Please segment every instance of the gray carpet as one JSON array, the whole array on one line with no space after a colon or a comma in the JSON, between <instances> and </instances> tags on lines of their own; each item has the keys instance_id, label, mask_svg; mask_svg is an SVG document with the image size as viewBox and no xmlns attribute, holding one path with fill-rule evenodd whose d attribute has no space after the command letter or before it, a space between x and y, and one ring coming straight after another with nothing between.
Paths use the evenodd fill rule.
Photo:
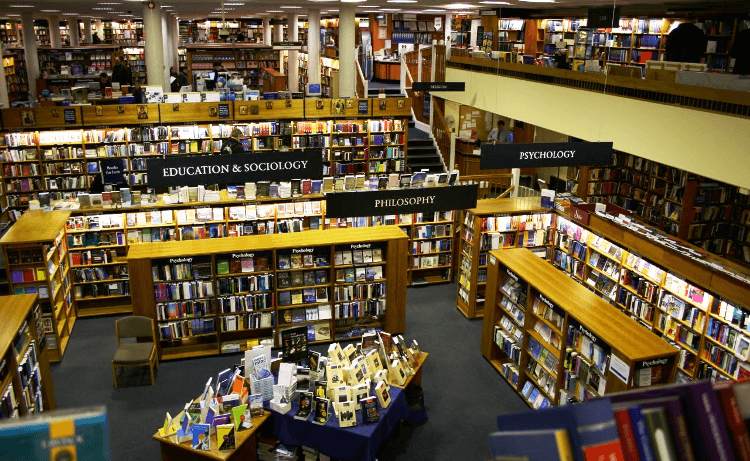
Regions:
<instances>
[{"instance_id":1,"label":"gray carpet","mask_svg":"<svg viewBox=\"0 0 750 461\"><path fill-rule=\"evenodd\" d=\"M402 429L381 447L380 460L482 460L490 458L488 434L494 430L496 415L524 411L529 409L482 356L480 350L481 320L468 321L455 308L455 284L408 289L406 340L416 338L424 351L431 353L423 371L423 387L429 420L422 426ZM240 360L241 355L237 354L162 363L157 373L155 386L151 387L147 370L125 370L121 376L119 389L113 389L110 362L115 352L114 323L116 316L78 320L62 363L51 366L58 408L65 409L91 405L106 405L108 412L113 461L160 460L159 445L150 437L162 423L166 411L176 415L185 403L200 393L208 376L215 376L218 371Z\"/></svg>"}]
</instances>

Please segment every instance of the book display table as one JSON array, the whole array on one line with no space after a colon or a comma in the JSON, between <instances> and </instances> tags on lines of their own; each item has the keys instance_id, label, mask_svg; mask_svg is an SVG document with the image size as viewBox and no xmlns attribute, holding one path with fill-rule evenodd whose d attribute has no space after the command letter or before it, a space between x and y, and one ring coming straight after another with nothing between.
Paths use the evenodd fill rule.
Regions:
<instances>
[{"instance_id":1,"label":"book display table","mask_svg":"<svg viewBox=\"0 0 750 461\"><path fill-rule=\"evenodd\" d=\"M385 409L380 408L380 418L377 424L366 424L362 422L361 411L357 413L358 421L357 427L340 428L338 418L333 413L325 425L319 425L312 422L312 417L307 421L294 419L299 407L298 399L292 402L291 410L284 414L273 413L274 434L285 445L301 445L312 448L333 458L345 460L375 460L380 445L400 422L409 417L410 413L405 390L412 384L417 385L421 380L421 371L428 354L423 352L414 374L407 379L403 390L395 385L390 385L391 404Z\"/></svg>"},{"instance_id":2,"label":"book display table","mask_svg":"<svg viewBox=\"0 0 750 461\"><path fill-rule=\"evenodd\" d=\"M263 416L252 418L253 427L247 430L236 432L236 448L233 450L217 450L215 442L213 450L207 451L199 451L192 449L190 442L177 443L168 438L160 437L158 432L151 437L160 443L162 461L169 461L224 460L224 461L243 460L257 460L257 452L256 431L270 418L271 413L266 411ZM215 433L211 435L215 439Z\"/></svg>"}]
</instances>

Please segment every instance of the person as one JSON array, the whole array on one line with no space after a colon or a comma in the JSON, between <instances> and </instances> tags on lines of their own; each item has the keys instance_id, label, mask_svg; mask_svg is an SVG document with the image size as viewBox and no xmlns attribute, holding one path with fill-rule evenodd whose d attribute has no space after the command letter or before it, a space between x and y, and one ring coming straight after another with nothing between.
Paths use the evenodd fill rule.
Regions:
<instances>
[{"instance_id":1,"label":"person","mask_svg":"<svg viewBox=\"0 0 750 461\"><path fill-rule=\"evenodd\" d=\"M734 42L730 51L730 57L736 59L735 64L733 69L733 73L736 74L746 75L750 74L750 29L744 29L736 35Z\"/></svg>"},{"instance_id":2,"label":"person","mask_svg":"<svg viewBox=\"0 0 750 461\"><path fill-rule=\"evenodd\" d=\"M671 32L667 37L665 51L666 49L666 60L676 62L700 63L703 56L706 51L707 43L707 38L703 31L695 24L697 20L694 14L691 13L686 16L686 21L682 23Z\"/></svg>"},{"instance_id":3,"label":"person","mask_svg":"<svg viewBox=\"0 0 750 461\"><path fill-rule=\"evenodd\" d=\"M183 66L184 67L180 67L179 79L180 83L180 87L186 86L190 86L189 79L187 72L187 68Z\"/></svg>"},{"instance_id":4,"label":"person","mask_svg":"<svg viewBox=\"0 0 750 461\"><path fill-rule=\"evenodd\" d=\"M95 44L101 44L102 42L102 41L98 35L98 32L94 32L92 38L92 43Z\"/></svg>"},{"instance_id":5,"label":"person","mask_svg":"<svg viewBox=\"0 0 750 461\"><path fill-rule=\"evenodd\" d=\"M105 72L104 72L100 74L99 82L100 84L100 90L103 95L106 87L110 87L112 86L112 82L107 73Z\"/></svg>"},{"instance_id":6,"label":"person","mask_svg":"<svg viewBox=\"0 0 750 461\"><path fill-rule=\"evenodd\" d=\"M217 88L217 83L219 76L219 72L226 72L226 69L222 65L221 61L216 60L213 64L213 72L214 74L213 79L206 80L206 84L207 90L212 91Z\"/></svg>"},{"instance_id":7,"label":"person","mask_svg":"<svg viewBox=\"0 0 750 461\"><path fill-rule=\"evenodd\" d=\"M244 34L241 32L237 33L236 42L244 42L245 38Z\"/></svg>"},{"instance_id":8,"label":"person","mask_svg":"<svg viewBox=\"0 0 750 461\"><path fill-rule=\"evenodd\" d=\"M132 92L134 99L135 104L143 104L145 101L145 93L142 87L141 88L141 83L139 79L136 79Z\"/></svg>"},{"instance_id":9,"label":"person","mask_svg":"<svg viewBox=\"0 0 750 461\"><path fill-rule=\"evenodd\" d=\"M497 124L497 128L491 131L488 137L487 142L492 142L496 144L506 144L511 143L510 136L508 132L505 128L505 122L501 119Z\"/></svg>"},{"instance_id":10,"label":"person","mask_svg":"<svg viewBox=\"0 0 750 461\"><path fill-rule=\"evenodd\" d=\"M179 92L180 86L181 88L180 81L180 77L176 70L174 66L172 66L171 65L169 74L170 76L170 86L171 92L175 92L173 93Z\"/></svg>"},{"instance_id":11,"label":"person","mask_svg":"<svg viewBox=\"0 0 750 461\"><path fill-rule=\"evenodd\" d=\"M131 85L131 77L130 72L128 68L124 62L122 58L118 57L112 71L112 81L118 83L122 86L123 85Z\"/></svg>"},{"instance_id":12,"label":"person","mask_svg":"<svg viewBox=\"0 0 750 461\"><path fill-rule=\"evenodd\" d=\"M242 132L238 128L234 128L231 133L229 138L224 141L220 153L224 155L242 153L246 152L245 151L240 140L242 136Z\"/></svg>"}]
</instances>

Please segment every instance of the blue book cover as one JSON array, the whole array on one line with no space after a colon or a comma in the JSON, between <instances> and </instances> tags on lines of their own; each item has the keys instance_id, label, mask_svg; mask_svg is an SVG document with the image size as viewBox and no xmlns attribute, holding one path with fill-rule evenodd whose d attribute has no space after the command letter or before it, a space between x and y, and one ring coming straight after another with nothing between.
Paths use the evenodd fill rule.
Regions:
<instances>
[{"instance_id":1,"label":"blue book cover","mask_svg":"<svg viewBox=\"0 0 750 461\"><path fill-rule=\"evenodd\" d=\"M574 459L568 433L565 429L549 429L547 430L517 431L497 432L490 434L490 440L492 455L501 459L524 459L530 461L570 461Z\"/></svg>"},{"instance_id":2,"label":"blue book cover","mask_svg":"<svg viewBox=\"0 0 750 461\"><path fill-rule=\"evenodd\" d=\"M192 448L196 450L210 451L211 447L210 439L210 425L206 424L194 424L192 427L192 436L193 434Z\"/></svg>"},{"instance_id":3,"label":"blue book cover","mask_svg":"<svg viewBox=\"0 0 750 461\"><path fill-rule=\"evenodd\" d=\"M628 409L629 414L633 425L633 429L639 454L642 461L654 461L654 455L646 424L641 412L641 407L637 405Z\"/></svg>"},{"instance_id":4,"label":"blue book cover","mask_svg":"<svg viewBox=\"0 0 750 461\"><path fill-rule=\"evenodd\" d=\"M573 406L562 406L543 410L531 411L510 415L501 415L497 417L498 430L503 431L546 430L551 429L563 429L567 430L570 438L570 443L573 448L574 458L577 461L584 461L580 439L577 429L578 424L576 422L573 410Z\"/></svg>"}]
</instances>

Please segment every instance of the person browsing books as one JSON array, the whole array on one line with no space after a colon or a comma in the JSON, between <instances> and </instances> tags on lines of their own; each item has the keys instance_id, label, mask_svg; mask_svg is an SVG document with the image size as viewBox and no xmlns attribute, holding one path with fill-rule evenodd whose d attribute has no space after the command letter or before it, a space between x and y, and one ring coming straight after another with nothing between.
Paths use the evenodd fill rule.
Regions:
<instances>
[{"instance_id":1,"label":"person browsing books","mask_svg":"<svg viewBox=\"0 0 750 461\"><path fill-rule=\"evenodd\" d=\"M505 128L505 122L501 119L497 124L497 128L491 131L488 137L487 142L491 142L494 144L506 144L511 143L510 136L508 132Z\"/></svg>"},{"instance_id":2,"label":"person browsing books","mask_svg":"<svg viewBox=\"0 0 750 461\"><path fill-rule=\"evenodd\" d=\"M686 16L686 21L682 23L671 32L669 34L666 41L666 60L676 62L700 63L707 47L707 39L705 33L695 24L697 20L694 14L691 13Z\"/></svg>"},{"instance_id":3,"label":"person browsing books","mask_svg":"<svg viewBox=\"0 0 750 461\"><path fill-rule=\"evenodd\" d=\"M226 139L223 143L221 150L221 155L244 153L245 151L240 139L242 137L242 133L238 128L234 128L231 133L230 137Z\"/></svg>"}]
</instances>

